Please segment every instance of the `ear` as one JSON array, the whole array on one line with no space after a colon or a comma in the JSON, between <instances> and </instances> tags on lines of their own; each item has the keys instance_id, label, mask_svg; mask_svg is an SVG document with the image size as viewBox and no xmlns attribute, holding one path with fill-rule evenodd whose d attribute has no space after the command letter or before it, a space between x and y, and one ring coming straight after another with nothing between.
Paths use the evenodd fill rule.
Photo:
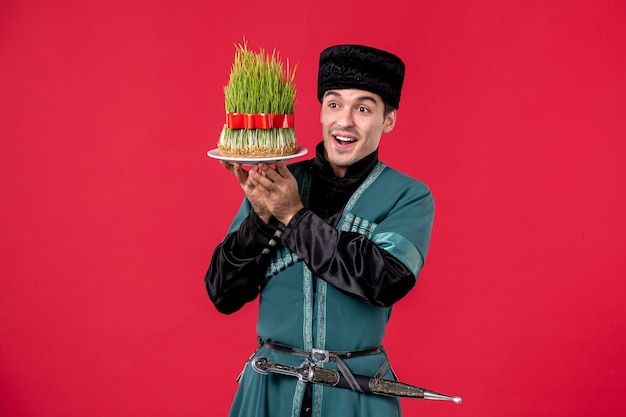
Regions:
<instances>
[{"instance_id":1,"label":"ear","mask_svg":"<svg viewBox=\"0 0 626 417\"><path fill-rule=\"evenodd\" d=\"M383 132L386 133L390 133L388 132L392 131L395 126L396 121L397 117L397 112L398 111L394 110L390 112L389 112L385 118L384 123L384 128Z\"/></svg>"}]
</instances>

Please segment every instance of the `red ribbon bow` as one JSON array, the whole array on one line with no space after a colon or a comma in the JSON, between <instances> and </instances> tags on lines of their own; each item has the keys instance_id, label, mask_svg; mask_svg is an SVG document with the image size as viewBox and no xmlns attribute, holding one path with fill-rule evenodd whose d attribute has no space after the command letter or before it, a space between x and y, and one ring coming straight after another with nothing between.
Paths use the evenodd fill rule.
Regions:
<instances>
[{"instance_id":1,"label":"red ribbon bow","mask_svg":"<svg viewBox=\"0 0 626 417\"><path fill-rule=\"evenodd\" d=\"M294 128L294 114L267 114L263 113L257 114L251 114L231 112L226 112L226 126L231 129L259 129L282 128Z\"/></svg>"}]
</instances>

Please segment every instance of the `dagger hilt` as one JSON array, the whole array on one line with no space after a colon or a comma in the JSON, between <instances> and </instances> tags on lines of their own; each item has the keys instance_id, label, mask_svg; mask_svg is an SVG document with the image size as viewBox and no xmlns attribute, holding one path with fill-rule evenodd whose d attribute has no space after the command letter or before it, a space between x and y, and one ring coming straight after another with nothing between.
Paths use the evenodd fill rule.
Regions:
<instances>
[{"instance_id":1,"label":"dagger hilt","mask_svg":"<svg viewBox=\"0 0 626 417\"><path fill-rule=\"evenodd\" d=\"M334 386L339 382L340 376L338 372L334 370L318 367L313 364L306 363L296 367L282 364L275 363L264 357L257 357L252 362L252 366L258 373L266 374L270 372L296 377L301 381L324 384Z\"/></svg>"}]
</instances>

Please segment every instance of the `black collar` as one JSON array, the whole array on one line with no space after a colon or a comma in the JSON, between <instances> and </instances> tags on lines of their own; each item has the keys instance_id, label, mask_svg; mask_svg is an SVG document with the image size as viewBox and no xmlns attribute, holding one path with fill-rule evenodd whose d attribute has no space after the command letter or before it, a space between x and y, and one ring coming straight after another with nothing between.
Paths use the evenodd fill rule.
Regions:
<instances>
[{"instance_id":1,"label":"black collar","mask_svg":"<svg viewBox=\"0 0 626 417\"><path fill-rule=\"evenodd\" d=\"M313 162L312 166L315 176L327 182L334 182L338 184L343 184L348 185L357 182L362 182L378 163L378 150L376 150L355 163L349 167L344 177L340 178L336 176L330 164L324 157L324 148L323 141L316 146L316 156Z\"/></svg>"}]
</instances>

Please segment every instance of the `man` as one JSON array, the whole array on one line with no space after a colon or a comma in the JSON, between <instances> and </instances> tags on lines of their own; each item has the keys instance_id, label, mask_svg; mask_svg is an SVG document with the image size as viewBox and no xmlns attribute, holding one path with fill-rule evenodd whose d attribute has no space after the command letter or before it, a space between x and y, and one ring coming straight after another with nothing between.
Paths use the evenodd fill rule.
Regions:
<instances>
[{"instance_id":1,"label":"man","mask_svg":"<svg viewBox=\"0 0 626 417\"><path fill-rule=\"evenodd\" d=\"M258 372L247 362L229 415L282 417L291 416L400 416L399 398L362 393L353 381L354 374L396 379L381 343L392 306L412 289L424 262L429 244L434 208L432 195L426 185L387 166L378 160L378 147L383 134L391 131L395 125L405 70L404 62L392 53L361 45L337 45L326 49L320 55L318 83L323 141L317 146L315 159L288 165L278 161L275 169L261 163L246 172L240 164L222 163L238 180L246 196L224 240L215 249L205 281L210 298L220 312L231 314L260 295L257 330L260 348L253 354L287 366L297 366L308 363L321 367L339 370L352 389L309 383L287 375Z\"/></svg>"}]
</instances>

